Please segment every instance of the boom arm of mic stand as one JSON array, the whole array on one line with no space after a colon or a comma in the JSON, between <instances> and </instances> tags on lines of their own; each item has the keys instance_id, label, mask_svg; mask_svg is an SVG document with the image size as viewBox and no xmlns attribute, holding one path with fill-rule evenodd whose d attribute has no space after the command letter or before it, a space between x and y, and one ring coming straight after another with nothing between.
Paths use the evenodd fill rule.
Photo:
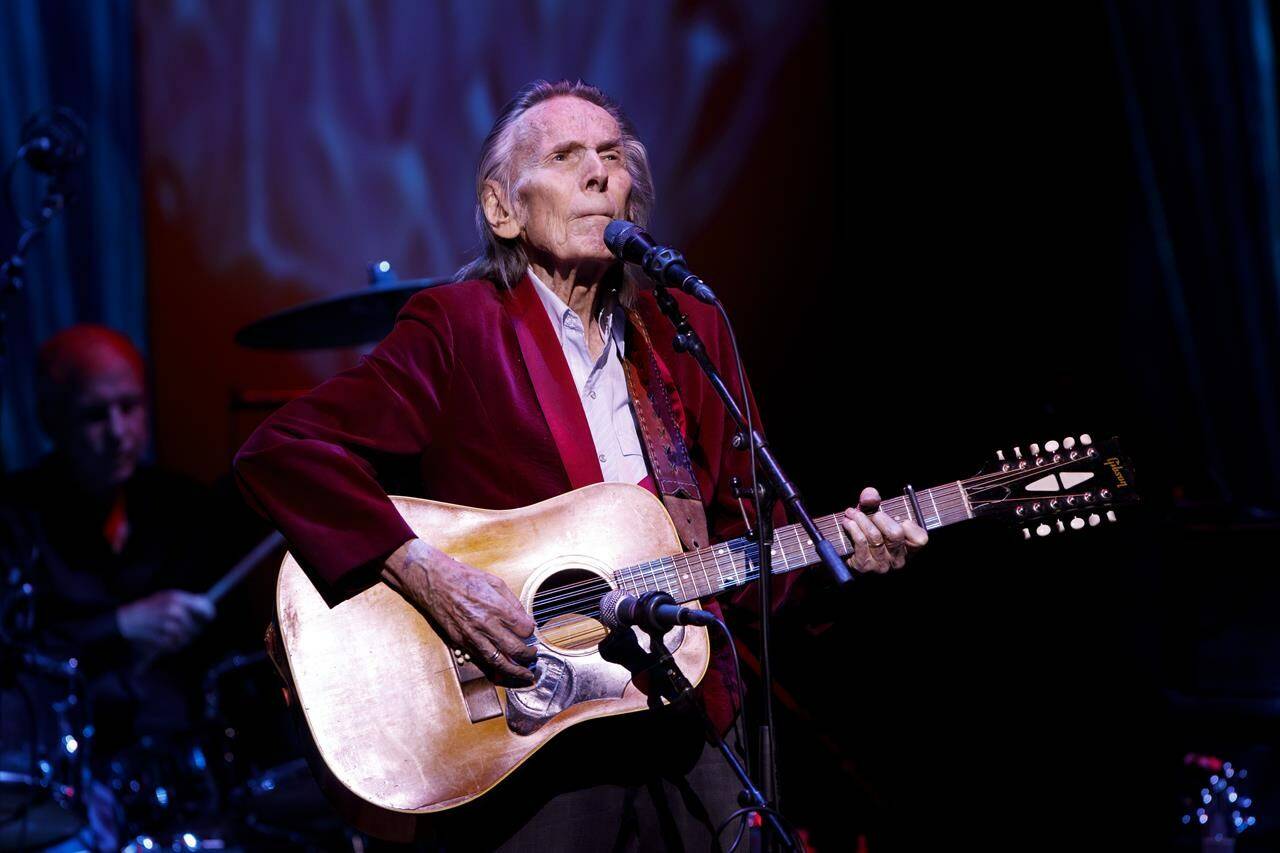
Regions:
<instances>
[{"instance_id":1,"label":"boom arm of mic stand","mask_svg":"<svg viewBox=\"0 0 1280 853\"><path fill-rule=\"evenodd\" d=\"M756 430L753 434L757 460L771 483L775 495L787 504L792 516L798 520L815 546L818 556L832 578L839 584L850 582L853 577L831 543L820 533L793 483L787 478L762 435ZM675 350L692 354L717 392L737 426L739 434L745 439L747 435L746 421L741 409L708 356L700 338L690 325L675 300L661 283L655 283L654 293L660 308L676 327Z\"/></svg>"}]
</instances>

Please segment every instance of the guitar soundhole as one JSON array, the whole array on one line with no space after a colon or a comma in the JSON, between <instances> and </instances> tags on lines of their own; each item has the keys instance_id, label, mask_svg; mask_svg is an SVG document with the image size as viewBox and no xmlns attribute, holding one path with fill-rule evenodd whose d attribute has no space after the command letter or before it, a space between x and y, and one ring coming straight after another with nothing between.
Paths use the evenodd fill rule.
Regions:
<instances>
[{"instance_id":1,"label":"guitar soundhole","mask_svg":"<svg viewBox=\"0 0 1280 853\"><path fill-rule=\"evenodd\" d=\"M598 620L600 599L611 587L598 574L584 569L566 569L552 573L539 586L533 597L531 612L538 626L537 636L546 645L566 651L582 651L594 649L607 635L607 631Z\"/></svg>"}]
</instances>

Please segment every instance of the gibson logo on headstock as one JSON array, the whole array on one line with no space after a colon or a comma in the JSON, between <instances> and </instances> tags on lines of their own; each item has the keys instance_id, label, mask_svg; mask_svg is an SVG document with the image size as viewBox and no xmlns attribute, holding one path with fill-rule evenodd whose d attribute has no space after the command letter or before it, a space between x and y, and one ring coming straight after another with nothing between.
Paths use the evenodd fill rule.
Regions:
<instances>
[{"instance_id":1,"label":"gibson logo on headstock","mask_svg":"<svg viewBox=\"0 0 1280 853\"><path fill-rule=\"evenodd\" d=\"M1117 487L1127 487L1128 485L1123 472L1119 458L1112 457L1105 460L1105 464L1110 468L1115 478Z\"/></svg>"}]
</instances>

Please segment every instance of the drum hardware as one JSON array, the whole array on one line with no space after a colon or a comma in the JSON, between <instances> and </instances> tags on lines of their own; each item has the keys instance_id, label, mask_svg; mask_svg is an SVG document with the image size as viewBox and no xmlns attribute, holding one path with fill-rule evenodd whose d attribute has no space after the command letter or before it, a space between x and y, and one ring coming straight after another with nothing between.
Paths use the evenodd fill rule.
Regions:
<instances>
[{"instance_id":1,"label":"drum hardware","mask_svg":"<svg viewBox=\"0 0 1280 853\"><path fill-rule=\"evenodd\" d=\"M450 276L399 281L386 261L370 266L370 287L314 300L277 312L243 327L234 336L238 344L252 349L297 350L358 346L376 342L389 334L399 312L414 294L424 289L451 283Z\"/></svg>"},{"instance_id":2,"label":"drum hardware","mask_svg":"<svg viewBox=\"0 0 1280 853\"><path fill-rule=\"evenodd\" d=\"M29 647L7 646L0 653L0 850L44 846L75 835L87 825L86 793L91 782L87 755L93 735L82 680L76 660L54 658Z\"/></svg>"}]
</instances>

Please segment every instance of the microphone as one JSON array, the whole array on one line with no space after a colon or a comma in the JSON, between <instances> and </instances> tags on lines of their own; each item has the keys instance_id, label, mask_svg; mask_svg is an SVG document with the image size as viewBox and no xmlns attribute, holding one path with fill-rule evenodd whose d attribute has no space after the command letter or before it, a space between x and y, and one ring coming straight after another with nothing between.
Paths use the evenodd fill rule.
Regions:
<instances>
[{"instance_id":1,"label":"microphone","mask_svg":"<svg viewBox=\"0 0 1280 853\"><path fill-rule=\"evenodd\" d=\"M649 632L664 632L678 625L710 625L716 622L717 617L708 611L680 606L668 593L657 591L647 592L638 598L616 589L606 594L601 601L601 622L612 632L622 627L636 625Z\"/></svg>"},{"instance_id":2,"label":"microphone","mask_svg":"<svg viewBox=\"0 0 1280 853\"><path fill-rule=\"evenodd\" d=\"M84 123L70 110L63 106L51 111L41 111L31 116L25 123L21 131L21 145L18 156L24 159L35 171L52 176L62 175L83 158L86 151L86 129Z\"/></svg>"},{"instance_id":3,"label":"microphone","mask_svg":"<svg viewBox=\"0 0 1280 853\"><path fill-rule=\"evenodd\" d=\"M671 248L657 245L649 234L636 224L625 220L613 220L605 227L604 242L611 252L621 260L641 266L650 277L660 283L678 288L707 304L714 304L718 301L710 287L688 269L683 255Z\"/></svg>"}]
</instances>

